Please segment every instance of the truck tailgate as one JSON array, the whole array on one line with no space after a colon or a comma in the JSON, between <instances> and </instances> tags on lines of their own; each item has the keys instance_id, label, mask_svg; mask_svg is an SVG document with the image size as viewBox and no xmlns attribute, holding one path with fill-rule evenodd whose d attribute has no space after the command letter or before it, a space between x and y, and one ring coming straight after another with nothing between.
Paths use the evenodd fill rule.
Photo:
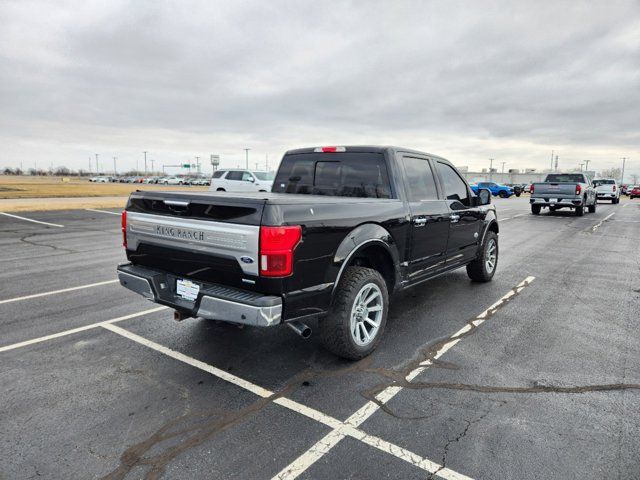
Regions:
<instances>
[{"instance_id":1,"label":"truck tailgate","mask_svg":"<svg viewBox=\"0 0 640 480\"><path fill-rule=\"evenodd\" d=\"M564 197L568 197L575 196L576 188L576 183L534 183L534 196L543 196Z\"/></svg>"},{"instance_id":2,"label":"truck tailgate","mask_svg":"<svg viewBox=\"0 0 640 480\"><path fill-rule=\"evenodd\" d=\"M169 271L191 278L212 282L226 280L227 284L241 284L242 276L257 276L260 223L265 203L264 199L190 193L188 197L177 193L153 192L137 192L131 195L127 207L126 232L128 258L138 264Z\"/></svg>"}]
</instances>

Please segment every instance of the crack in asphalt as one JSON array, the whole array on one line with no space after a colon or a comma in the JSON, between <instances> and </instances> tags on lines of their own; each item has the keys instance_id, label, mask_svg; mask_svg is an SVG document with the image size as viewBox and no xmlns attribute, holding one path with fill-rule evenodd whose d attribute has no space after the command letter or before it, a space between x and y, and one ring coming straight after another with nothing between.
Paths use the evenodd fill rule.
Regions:
<instances>
[{"instance_id":1,"label":"crack in asphalt","mask_svg":"<svg viewBox=\"0 0 640 480\"><path fill-rule=\"evenodd\" d=\"M487 416L489 415L490 411L486 411L486 412L474 420L469 421L465 419L464 421L466 425L462 432L459 433L455 438L451 439L448 438L443 448L443 453L440 468L434 472L429 474L426 480L433 480L438 474L438 473L446 468L448 452L452 444L457 443L465 437L469 431L472 425L476 424L483 420ZM502 402L503 404L507 402Z\"/></svg>"},{"instance_id":2,"label":"crack in asphalt","mask_svg":"<svg viewBox=\"0 0 640 480\"><path fill-rule=\"evenodd\" d=\"M36 246L50 248L56 251L63 251L69 253L76 253L76 251L69 249L64 248L53 245L41 243L37 243L26 239L40 235L36 233L32 233L20 237L19 241L32 246Z\"/></svg>"}]
</instances>

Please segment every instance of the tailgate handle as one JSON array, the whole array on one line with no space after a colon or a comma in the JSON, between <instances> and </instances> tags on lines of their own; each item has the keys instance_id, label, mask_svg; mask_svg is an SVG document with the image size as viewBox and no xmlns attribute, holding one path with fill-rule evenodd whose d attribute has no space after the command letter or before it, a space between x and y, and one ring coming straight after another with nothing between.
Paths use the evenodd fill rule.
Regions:
<instances>
[{"instance_id":1,"label":"tailgate handle","mask_svg":"<svg viewBox=\"0 0 640 480\"><path fill-rule=\"evenodd\" d=\"M169 208L171 210L178 212L183 212L188 208L190 203L189 201L171 200L163 200L163 201Z\"/></svg>"}]
</instances>

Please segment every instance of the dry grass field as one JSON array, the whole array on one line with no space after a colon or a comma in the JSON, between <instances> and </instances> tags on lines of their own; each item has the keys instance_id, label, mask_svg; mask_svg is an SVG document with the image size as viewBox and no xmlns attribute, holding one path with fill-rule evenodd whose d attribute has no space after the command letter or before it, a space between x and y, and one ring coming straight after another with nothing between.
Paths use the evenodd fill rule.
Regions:
<instances>
[{"instance_id":1,"label":"dry grass field","mask_svg":"<svg viewBox=\"0 0 640 480\"><path fill-rule=\"evenodd\" d=\"M68 182L63 181L63 177L41 177L0 175L0 199L40 198L49 197L94 197L117 196L127 196L131 192L139 189L150 190L207 190L207 187L183 186L164 186L148 184L102 183L92 183L85 179L70 177Z\"/></svg>"},{"instance_id":2,"label":"dry grass field","mask_svg":"<svg viewBox=\"0 0 640 480\"><path fill-rule=\"evenodd\" d=\"M128 195L134 190L167 190L206 191L209 187L201 186L164 186L149 184L99 183L92 183L85 179L69 177L69 181L63 181L63 177L41 177L0 175L0 211L7 212L46 210L56 210L90 208L121 208L125 205Z\"/></svg>"}]
</instances>

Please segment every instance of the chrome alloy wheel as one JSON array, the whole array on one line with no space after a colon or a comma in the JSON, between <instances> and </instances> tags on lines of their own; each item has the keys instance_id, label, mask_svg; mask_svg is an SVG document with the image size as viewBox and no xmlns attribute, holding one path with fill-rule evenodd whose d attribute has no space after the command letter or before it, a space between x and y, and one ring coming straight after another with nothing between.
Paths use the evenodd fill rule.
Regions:
<instances>
[{"instance_id":1,"label":"chrome alloy wheel","mask_svg":"<svg viewBox=\"0 0 640 480\"><path fill-rule=\"evenodd\" d=\"M485 251L485 263L486 269L488 273L492 273L495 268L497 261L497 245L496 241L492 237L489 242Z\"/></svg>"},{"instance_id":2,"label":"chrome alloy wheel","mask_svg":"<svg viewBox=\"0 0 640 480\"><path fill-rule=\"evenodd\" d=\"M375 339L381 324L383 313L383 297L380 288L374 283L368 283L360 289L354 301L351 312L350 321L350 329L352 338L357 345L361 346L365 346L369 344Z\"/></svg>"}]
</instances>

